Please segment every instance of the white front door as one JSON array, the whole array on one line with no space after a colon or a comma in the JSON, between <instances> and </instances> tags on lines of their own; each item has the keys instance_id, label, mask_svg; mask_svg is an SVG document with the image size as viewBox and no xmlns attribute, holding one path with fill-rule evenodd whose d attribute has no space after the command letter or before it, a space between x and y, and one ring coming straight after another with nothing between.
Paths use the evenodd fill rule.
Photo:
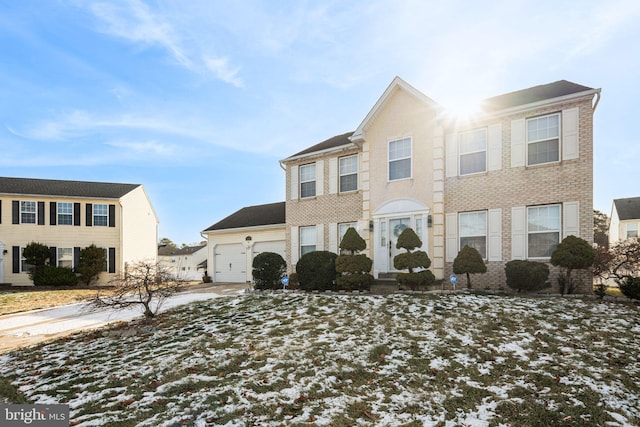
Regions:
<instances>
[{"instance_id":1,"label":"white front door","mask_svg":"<svg viewBox=\"0 0 640 427\"><path fill-rule=\"evenodd\" d=\"M389 220L388 234L389 254L389 271L399 271L395 269L393 260L396 255L406 250L402 249L397 249L396 246L398 238L402 231L410 226L410 220L409 216L404 218L395 218Z\"/></svg>"}]
</instances>

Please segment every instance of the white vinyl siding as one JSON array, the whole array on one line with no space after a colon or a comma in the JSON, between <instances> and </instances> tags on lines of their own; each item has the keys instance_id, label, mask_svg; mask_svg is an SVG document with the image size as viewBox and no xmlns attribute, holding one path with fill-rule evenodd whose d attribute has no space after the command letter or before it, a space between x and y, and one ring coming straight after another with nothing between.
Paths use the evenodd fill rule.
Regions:
<instances>
[{"instance_id":1,"label":"white vinyl siding","mask_svg":"<svg viewBox=\"0 0 640 427\"><path fill-rule=\"evenodd\" d=\"M549 115L528 119L526 125L527 129L526 133L527 137L527 166L557 162L560 160L560 114L556 113Z\"/></svg>"},{"instance_id":2,"label":"white vinyl siding","mask_svg":"<svg viewBox=\"0 0 640 427\"><path fill-rule=\"evenodd\" d=\"M299 179L300 183L300 198L307 198L316 196L316 164L314 163L312 164L303 165L299 167L300 175Z\"/></svg>"},{"instance_id":3,"label":"white vinyl siding","mask_svg":"<svg viewBox=\"0 0 640 427\"><path fill-rule=\"evenodd\" d=\"M479 252L483 259L487 258L487 211L477 211L475 212L470 212L460 213L458 218L459 236L459 248L462 249L465 245L475 249Z\"/></svg>"},{"instance_id":4,"label":"white vinyl siding","mask_svg":"<svg viewBox=\"0 0 640 427\"><path fill-rule=\"evenodd\" d=\"M460 133L458 138L459 168L460 175L465 175L486 172L487 168L487 128L484 128Z\"/></svg>"},{"instance_id":5,"label":"white vinyl siding","mask_svg":"<svg viewBox=\"0 0 640 427\"><path fill-rule=\"evenodd\" d=\"M339 158L339 191L342 193L356 191L358 188L358 158L357 154L352 156L344 157Z\"/></svg>"},{"instance_id":6,"label":"white vinyl siding","mask_svg":"<svg viewBox=\"0 0 640 427\"><path fill-rule=\"evenodd\" d=\"M546 206L535 206L527 208L527 258L549 258L561 240L561 205L548 205Z\"/></svg>"},{"instance_id":7,"label":"white vinyl siding","mask_svg":"<svg viewBox=\"0 0 640 427\"><path fill-rule=\"evenodd\" d=\"M388 157L389 161L388 166L388 180L391 181L412 178L412 145L411 138L407 138L391 141L389 142L388 151Z\"/></svg>"},{"instance_id":8,"label":"white vinyl siding","mask_svg":"<svg viewBox=\"0 0 640 427\"><path fill-rule=\"evenodd\" d=\"M58 202L57 205L57 225L73 225L73 203L67 202Z\"/></svg>"}]
</instances>

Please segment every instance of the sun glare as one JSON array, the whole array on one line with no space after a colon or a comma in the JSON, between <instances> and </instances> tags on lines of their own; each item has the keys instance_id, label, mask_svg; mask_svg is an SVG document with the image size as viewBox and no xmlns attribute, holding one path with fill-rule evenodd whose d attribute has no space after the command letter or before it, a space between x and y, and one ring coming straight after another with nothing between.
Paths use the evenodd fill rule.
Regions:
<instances>
[{"instance_id":1,"label":"sun glare","mask_svg":"<svg viewBox=\"0 0 640 427\"><path fill-rule=\"evenodd\" d=\"M482 106L480 102L476 100L466 99L457 99L445 104L445 112L446 116L459 122L470 121L477 117L482 111Z\"/></svg>"}]
</instances>

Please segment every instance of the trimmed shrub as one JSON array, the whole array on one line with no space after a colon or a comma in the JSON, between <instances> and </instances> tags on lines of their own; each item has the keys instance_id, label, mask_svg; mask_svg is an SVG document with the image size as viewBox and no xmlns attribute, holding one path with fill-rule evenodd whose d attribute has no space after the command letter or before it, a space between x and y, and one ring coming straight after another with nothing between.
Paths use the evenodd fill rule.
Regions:
<instances>
[{"instance_id":1,"label":"trimmed shrub","mask_svg":"<svg viewBox=\"0 0 640 427\"><path fill-rule=\"evenodd\" d=\"M558 276L559 291L563 295L566 293L571 294L580 283L572 278L571 274L574 269L587 269L593 264L596 253L592 246L585 240L575 236L571 235L563 239L553 252L551 256L551 264L563 268L564 272Z\"/></svg>"},{"instance_id":2,"label":"trimmed shrub","mask_svg":"<svg viewBox=\"0 0 640 427\"><path fill-rule=\"evenodd\" d=\"M35 286L59 286L63 287L68 286L74 286L78 284L78 276L69 268L46 265L40 268L35 269L32 274L32 279Z\"/></svg>"},{"instance_id":3,"label":"trimmed shrub","mask_svg":"<svg viewBox=\"0 0 640 427\"><path fill-rule=\"evenodd\" d=\"M334 290L334 282L336 279L336 271L335 262L337 255L331 252L325 251L314 251L305 254L300 258L296 266L297 277L301 289L307 291L319 290Z\"/></svg>"},{"instance_id":4,"label":"trimmed shrub","mask_svg":"<svg viewBox=\"0 0 640 427\"><path fill-rule=\"evenodd\" d=\"M95 281L103 270L106 259L104 249L98 247L94 244L80 250L80 255L79 264L76 270L80 275L79 280L89 286Z\"/></svg>"},{"instance_id":5,"label":"trimmed shrub","mask_svg":"<svg viewBox=\"0 0 640 427\"><path fill-rule=\"evenodd\" d=\"M506 263L505 268L505 272L508 286L513 289L519 292L523 291L537 291L550 286L548 282L549 268L546 264L540 262L521 260L513 260Z\"/></svg>"},{"instance_id":6,"label":"trimmed shrub","mask_svg":"<svg viewBox=\"0 0 640 427\"><path fill-rule=\"evenodd\" d=\"M621 279L616 280L623 295L630 299L640 300L640 277L627 276Z\"/></svg>"},{"instance_id":7,"label":"trimmed shrub","mask_svg":"<svg viewBox=\"0 0 640 427\"><path fill-rule=\"evenodd\" d=\"M336 259L336 270L339 274L336 280L336 286L337 290L353 291L354 290L369 290L374 279L370 273L372 266L372 260L363 254L356 254L366 248L366 243L354 228L350 227L346 232L340 244L340 249L348 254L339 255Z\"/></svg>"},{"instance_id":8,"label":"trimmed shrub","mask_svg":"<svg viewBox=\"0 0 640 427\"><path fill-rule=\"evenodd\" d=\"M427 270L431 263L427 253L423 251L419 251L411 252L415 249L422 246L422 242L414 231L410 228L405 228L399 236L396 245L397 249L404 249L408 252L399 254L394 257L394 267L398 270L409 270L409 273L398 273L396 279L399 284L407 286L412 290L416 290L420 288L435 283L435 277L431 271Z\"/></svg>"},{"instance_id":9,"label":"trimmed shrub","mask_svg":"<svg viewBox=\"0 0 640 427\"><path fill-rule=\"evenodd\" d=\"M276 253L270 252L264 252L257 255L253 260L252 267L253 267L252 274L255 289L278 289L282 288L281 278L284 276L286 269L286 263L282 256Z\"/></svg>"},{"instance_id":10,"label":"trimmed shrub","mask_svg":"<svg viewBox=\"0 0 640 427\"><path fill-rule=\"evenodd\" d=\"M474 248L465 245L455 258L453 264L453 272L456 274L466 274L467 282L467 288L471 289L470 274L481 273L487 273L487 268L479 252Z\"/></svg>"}]
</instances>

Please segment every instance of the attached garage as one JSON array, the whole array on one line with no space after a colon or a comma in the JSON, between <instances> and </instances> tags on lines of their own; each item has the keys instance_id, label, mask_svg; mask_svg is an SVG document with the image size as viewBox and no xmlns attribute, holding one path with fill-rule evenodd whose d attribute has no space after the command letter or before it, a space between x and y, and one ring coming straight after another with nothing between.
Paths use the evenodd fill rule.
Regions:
<instances>
[{"instance_id":1,"label":"attached garage","mask_svg":"<svg viewBox=\"0 0 640 427\"><path fill-rule=\"evenodd\" d=\"M277 252L285 258L285 202L246 207L239 210L203 231L202 235L207 238L209 275L215 283L243 283L252 281L252 266L253 258L260 253L267 252Z\"/></svg>"}]
</instances>

